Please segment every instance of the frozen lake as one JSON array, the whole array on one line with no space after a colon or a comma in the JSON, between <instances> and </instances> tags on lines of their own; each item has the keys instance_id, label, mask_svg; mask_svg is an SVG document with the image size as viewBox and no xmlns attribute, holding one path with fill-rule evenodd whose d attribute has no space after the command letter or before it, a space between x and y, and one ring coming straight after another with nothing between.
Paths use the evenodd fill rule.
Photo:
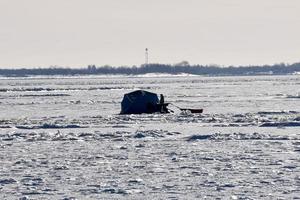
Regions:
<instances>
[{"instance_id":1,"label":"frozen lake","mask_svg":"<svg viewBox=\"0 0 300 200\"><path fill-rule=\"evenodd\" d=\"M127 77L0 78L0 199L62 199L66 200L81 199L237 199L300 199L300 75L288 76L211 77L189 76ZM174 107L169 107L175 112L170 114L118 115L123 95L137 89L142 89L165 95L165 101L170 102L180 107L203 108L204 114L183 113Z\"/></svg>"}]
</instances>

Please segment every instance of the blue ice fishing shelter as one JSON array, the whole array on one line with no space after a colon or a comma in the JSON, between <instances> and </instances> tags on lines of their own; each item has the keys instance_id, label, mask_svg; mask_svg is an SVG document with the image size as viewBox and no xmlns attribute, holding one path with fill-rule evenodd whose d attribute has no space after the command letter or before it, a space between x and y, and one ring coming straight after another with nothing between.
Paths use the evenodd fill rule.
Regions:
<instances>
[{"instance_id":1,"label":"blue ice fishing shelter","mask_svg":"<svg viewBox=\"0 0 300 200\"><path fill-rule=\"evenodd\" d=\"M134 114L151 113L158 112L159 110L158 103L159 105L159 100L157 94L142 90L138 90L130 93L125 94L121 103L121 113L119 114Z\"/></svg>"}]
</instances>

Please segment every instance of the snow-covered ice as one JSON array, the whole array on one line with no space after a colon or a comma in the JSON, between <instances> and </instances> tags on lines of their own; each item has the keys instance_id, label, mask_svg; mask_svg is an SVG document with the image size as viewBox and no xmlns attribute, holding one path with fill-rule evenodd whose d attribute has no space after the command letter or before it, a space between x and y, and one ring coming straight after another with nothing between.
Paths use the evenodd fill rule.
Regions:
<instances>
[{"instance_id":1,"label":"snow-covered ice","mask_svg":"<svg viewBox=\"0 0 300 200\"><path fill-rule=\"evenodd\" d=\"M160 199L300 199L300 102L299 95L300 75L286 76L205 77L195 76L93 77L52 77L0 78L0 199ZM204 114L193 114L177 110L173 106L174 113L166 114L118 115L123 94L136 89L143 89L165 95L165 101L170 102L180 107L203 108Z\"/></svg>"}]
</instances>

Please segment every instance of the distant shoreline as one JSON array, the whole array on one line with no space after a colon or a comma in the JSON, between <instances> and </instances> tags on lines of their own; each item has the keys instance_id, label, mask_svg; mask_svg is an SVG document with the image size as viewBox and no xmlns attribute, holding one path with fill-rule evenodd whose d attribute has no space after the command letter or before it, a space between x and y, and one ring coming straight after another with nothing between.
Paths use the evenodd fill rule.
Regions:
<instances>
[{"instance_id":1,"label":"distant shoreline","mask_svg":"<svg viewBox=\"0 0 300 200\"><path fill-rule=\"evenodd\" d=\"M43 76L77 76L100 75L106 76L109 75L113 75L138 76L150 74L167 75L192 75L215 76L236 76L267 75L285 75L300 74L300 63L288 64L281 63L281 64L268 65L258 66L236 66L222 67L215 65L204 66L200 65L196 65L180 64L176 65L158 64L152 64L142 65L139 67L134 66L130 67L125 66L123 67L101 66L90 65L85 68L73 68L59 67L37 68L6 69L0 69L0 77L20 77Z\"/></svg>"}]
</instances>

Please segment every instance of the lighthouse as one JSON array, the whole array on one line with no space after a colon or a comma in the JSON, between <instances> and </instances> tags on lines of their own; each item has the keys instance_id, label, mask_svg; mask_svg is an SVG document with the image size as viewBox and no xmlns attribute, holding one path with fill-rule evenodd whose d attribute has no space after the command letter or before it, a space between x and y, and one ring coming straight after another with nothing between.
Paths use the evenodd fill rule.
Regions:
<instances>
[{"instance_id":1,"label":"lighthouse","mask_svg":"<svg viewBox=\"0 0 300 200\"><path fill-rule=\"evenodd\" d=\"M146 48L145 51L145 65L148 65L148 48Z\"/></svg>"}]
</instances>

